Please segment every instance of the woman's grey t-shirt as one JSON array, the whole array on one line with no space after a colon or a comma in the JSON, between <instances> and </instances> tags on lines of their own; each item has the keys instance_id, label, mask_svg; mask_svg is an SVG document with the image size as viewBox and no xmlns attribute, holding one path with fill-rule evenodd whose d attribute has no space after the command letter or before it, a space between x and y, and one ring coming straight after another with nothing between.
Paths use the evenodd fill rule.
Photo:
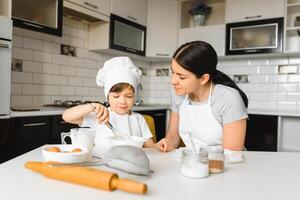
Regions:
<instances>
[{"instance_id":1,"label":"woman's grey t-shirt","mask_svg":"<svg viewBox=\"0 0 300 200\"><path fill-rule=\"evenodd\" d=\"M237 90L233 88L220 84L216 84L212 92L211 101L213 115L214 115L216 119L222 126L242 119L248 118L247 110L241 96ZM180 107L185 99L185 96L177 96L175 93L174 88L171 93L171 111L175 112L179 112ZM195 102L188 98L188 99L192 105L197 105L207 103L207 101L203 102Z\"/></svg>"}]
</instances>

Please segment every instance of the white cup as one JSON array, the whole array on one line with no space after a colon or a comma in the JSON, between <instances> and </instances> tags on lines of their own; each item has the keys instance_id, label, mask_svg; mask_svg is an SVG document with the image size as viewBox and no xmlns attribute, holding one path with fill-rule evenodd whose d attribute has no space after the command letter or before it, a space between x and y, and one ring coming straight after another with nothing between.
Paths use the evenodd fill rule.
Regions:
<instances>
[{"instance_id":1,"label":"white cup","mask_svg":"<svg viewBox=\"0 0 300 200\"><path fill-rule=\"evenodd\" d=\"M84 146L88 148L90 152L92 151L94 147L95 137L95 131L94 129L84 128L74 128L76 129L71 129L70 132L65 132L61 133L61 138L62 144L66 144L65 139L65 137L70 137L72 145L75 145Z\"/></svg>"}]
</instances>

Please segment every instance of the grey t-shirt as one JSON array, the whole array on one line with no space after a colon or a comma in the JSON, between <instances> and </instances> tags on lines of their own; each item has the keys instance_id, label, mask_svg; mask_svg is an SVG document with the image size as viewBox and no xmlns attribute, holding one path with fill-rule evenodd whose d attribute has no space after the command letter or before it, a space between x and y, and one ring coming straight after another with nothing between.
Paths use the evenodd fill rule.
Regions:
<instances>
[{"instance_id":1,"label":"grey t-shirt","mask_svg":"<svg viewBox=\"0 0 300 200\"><path fill-rule=\"evenodd\" d=\"M212 92L211 100L212 110L213 114L218 122L219 122L221 126L243 119L248 118L247 110L241 96L237 90L233 88L220 84L216 84ZM175 112L179 112L180 107L184 100L186 96L177 96L175 93L174 88L171 93L171 111ZM207 101L203 102L195 102L188 98L192 105L197 105L207 103Z\"/></svg>"}]
</instances>

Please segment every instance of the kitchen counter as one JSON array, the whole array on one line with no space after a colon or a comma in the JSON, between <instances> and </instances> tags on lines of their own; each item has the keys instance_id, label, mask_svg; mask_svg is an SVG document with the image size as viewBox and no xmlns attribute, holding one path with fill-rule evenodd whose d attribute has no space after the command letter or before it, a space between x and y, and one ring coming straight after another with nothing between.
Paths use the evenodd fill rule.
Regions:
<instances>
[{"instance_id":1,"label":"kitchen counter","mask_svg":"<svg viewBox=\"0 0 300 200\"><path fill-rule=\"evenodd\" d=\"M289 116L296 117L300 117L300 112L294 111L279 111L263 110L256 110L250 109L252 110L248 110L248 114L251 114L266 115L283 116Z\"/></svg>"},{"instance_id":2,"label":"kitchen counter","mask_svg":"<svg viewBox=\"0 0 300 200\"><path fill-rule=\"evenodd\" d=\"M39 111L11 111L11 114L4 117L7 117L5 118L14 117L19 117L38 116L59 115L63 115L62 114L66 108L62 108L47 106L43 107L41 107ZM138 111L157 110L165 110L170 109L170 105L160 104L144 104L146 105L139 106L135 106L133 107L133 111Z\"/></svg>"},{"instance_id":3,"label":"kitchen counter","mask_svg":"<svg viewBox=\"0 0 300 200\"><path fill-rule=\"evenodd\" d=\"M138 195L127 193L120 191L109 192L59 181L46 178L39 174L26 169L23 166L26 161L42 161L41 147L32 151L0 165L0 189L1 199L10 200L17 200L25 198L32 200L56 200L64 198L75 200L89 199L90 200L145 199L164 200L168 199L177 200L189 199L232 200L261 200L270 199L274 200L291 199L300 199L300 194L298 190L300 173L300 153L266 152L245 152L246 161L242 163L227 165L224 173L212 175L203 179L192 179L182 176L179 171L180 165L180 161L176 152L162 153L154 149L147 149L145 150L150 159L151 165L151 169L155 171L151 177L130 175L102 166L98 166L98 168L117 172L121 178L129 178L143 182L148 185L148 192L144 195Z\"/></svg>"}]
</instances>

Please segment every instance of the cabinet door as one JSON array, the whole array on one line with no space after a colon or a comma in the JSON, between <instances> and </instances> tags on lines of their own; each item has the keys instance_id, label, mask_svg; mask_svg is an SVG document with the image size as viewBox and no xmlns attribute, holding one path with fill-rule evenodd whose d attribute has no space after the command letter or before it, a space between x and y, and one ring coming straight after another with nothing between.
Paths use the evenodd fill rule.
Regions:
<instances>
[{"instance_id":1,"label":"cabinet door","mask_svg":"<svg viewBox=\"0 0 300 200\"><path fill-rule=\"evenodd\" d=\"M177 47L178 23L178 1L170 0L163 0L165 1L157 0L148 0L148 6L147 29L147 35L146 56L151 57L164 57L168 58L172 57L172 56L175 51Z\"/></svg>"},{"instance_id":2,"label":"cabinet door","mask_svg":"<svg viewBox=\"0 0 300 200\"><path fill-rule=\"evenodd\" d=\"M11 152L14 157L20 155L50 142L50 117L46 116L39 116L37 117L21 117L13 118L11 122L12 127L11 128L11 133L12 137L11 144Z\"/></svg>"},{"instance_id":3,"label":"cabinet door","mask_svg":"<svg viewBox=\"0 0 300 200\"><path fill-rule=\"evenodd\" d=\"M6 16L10 18L11 16L11 0L3 0L5 1L0 1L0 15Z\"/></svg>"},{"instance_id":4,"label":"cabinet door","mask_svg":"<svg viewBox=\"0 0 300 200\"><path fill-rule=\"evenodd\" d=\"M225 55L225 25L213 25L211 26L196 28L180 29L179 31L179 35L178 42L179 46L187 42L190 42L196 40L201 40L210 43L214 48L219 56L221 56Z\"/></svg>"},{"instance_id":5,"label":"cabinet door","mask_svg":"<svg viewBox=\"0 0 300 200\"><path fill-rule=\"evenodd\" d=\"M142 114L149 115L153 117L155 125L155 129L157 141L165 137L166 127L166 110L150 110L148 111L134 111Z\"/></svg>"},{"instance_id":6,"label":"cabinet door","mask_svg":"<svg viewBox=\"0 0 300 200\"><path fill-rule=\"evenodd\" d=\"M277 151L277 140L278 120L278 116L260 115L249 115L249 119L247 122L247 126L246 137L245 146L247 150L252 151Z\"/></svg>"},{"instance_id":7,"label":"cabinet door","mask_svg":"<svg viewBox=\"0 0 300 200\"><path fill-rule=\"evenodd\" d=\"M56 115L58 116L53 116L51 117L52 121L51 123L52 127L51 134L51 138L50 140L52 144L60 144L61 142L61 138L60 136L62 132L69 132L71 128L75 128L79 127L78 125L74 124L67 123L63 120L61 115Z\"/></svg>"},{"instance_id":8,"label":"cabinet door","mask_svg":"<svg viewBox=\"0 0 300 200\"><path fill-rule=\"evenodd\" d=\"M0 138L0 163L1 163L8 160L10 158L9 153L10 155L9 148L9 144L10 126L10 119L1 119L0 122L0 131L1 129Z\"/></svg>"},{"instance_id":9,"label":"cabinet door","mask_svg":"<svg viewBox=\"0 0 300 200\"><path fill-rule=\"evenodd\" d=\"M127 19L136 23L146 26L147 22L147 0L112 0L111 3L111 13Z\"/></svg>"},{"instance_id":10,"label":"cabinet door","mask_svg":"<svg viewBox=\"0 0 300 200\"><path fill-rule=\"evenodd\" d=\"M245 21L252 20L271 18L282 17L284 16L284 0L250 0L252 1L244 0L226 0L226 4L225 19L226 23Z\"/></svg>"},{"instance_id":11,"label":"cabinet door","mask_svg":"<svg viewBox=\"0 0 300 200\"><path fill-rule=\"evenodd\" d=\"M281 117L281 126L279 142L279 151L300 151L300 145L299 147L300 141L300 118L298 117Z\"/></svg>"},{"instance_id":12,"label":"cabinet door","mask_svg":"<svg viewBox=\"0 0 300 200\"><path fill-rule=\"evenodd\" d=\"M76 4L93 11L98 12L102 14L104 14L108 16L110 15L110 0L65 0Z\"/></svg>"}]
</instances>

